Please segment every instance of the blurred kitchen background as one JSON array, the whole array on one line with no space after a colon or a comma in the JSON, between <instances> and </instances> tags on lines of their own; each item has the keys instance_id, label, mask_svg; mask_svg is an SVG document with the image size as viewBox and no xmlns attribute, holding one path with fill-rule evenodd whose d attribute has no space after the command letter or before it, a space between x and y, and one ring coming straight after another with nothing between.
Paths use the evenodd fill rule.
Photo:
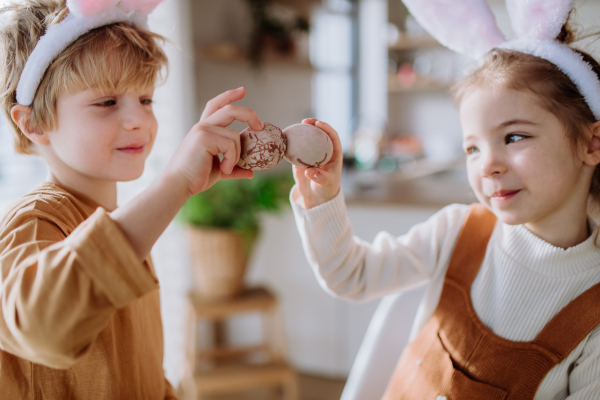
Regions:
<instances>
[{"instance_id":1,"label":"blurred kitchen background","mask_svg":"<svg viewBox=\"0 0 600 400\"><path fill-rule=\"evenodd\" d=\"M120 184L120 205L137 194L159 175L186 133L198 119L207 101L224 91L244 85L248 95L237 104L254 109L262 120L284 128L311 116L327 122L339 132L345 155L343 186L355 234L369 241L382 229L400 235L441 208L455 202L475 202L467 182L461 148L461 128L450 90L470 61L440 46L423 31L398 0L165 0L151 16L150 27L172 41L164 46L171 62L167 81L155 91L154 110L159 122L159 135L142 177L136 181ZM260 213L261 230L244 276L246 287L266 286L279 306L287 363L300 374L300 391L302 400L338 399L378 302L354 304L335 299L320 288L305 259L289 206L284 205L278 213ZM173 223L154 247L153 255L160 279L165 339L165 371L172 384L179 385L190 377L190 305L188 294L194 290L196 279L185 223L180 220ZM4 128L0 133L0 210L45 179L45 167L37 158L14 155L10 137ZM260 341L265 332L258 317L250 315L226 320L225 327L230 344L245 345ZM578 22L588 33L600 14L600 1L576 1ZM508 17L502 0L489 0L501 29L510 37ZM258 172L255 176L291 175L291 165L285 161L271 171ZM237 398L277 398L279 392L253 395L240 391ZM597 45L590 41L579 43L581 48L600 57ZM201 327L194 334L194 343L199 348L204 340ZM235 122L231 127L239 132L246 126Z\"/></svg>"}]
</instances>

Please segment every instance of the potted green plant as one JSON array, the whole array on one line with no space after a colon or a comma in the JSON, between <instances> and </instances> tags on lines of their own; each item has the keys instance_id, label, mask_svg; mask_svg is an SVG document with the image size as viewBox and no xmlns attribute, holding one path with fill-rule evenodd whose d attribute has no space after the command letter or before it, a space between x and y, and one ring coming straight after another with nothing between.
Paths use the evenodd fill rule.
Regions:
<instances>
[{"instance_id":1,"label":"potted green plant","mask_svg":"<svg viewBox=\"0 0 600 400\"><path fill-rule=\"evenodd\" d=\"M194 272L194 290L202 297L212 299L236 296L243 288L244 276L251 252L260 230L260 214L264 212L277 212L286 204L289 192L293 184L292 174L278 175L264 173L249 180L224 180L218 182L208 190L191 197L181 210L178 217L179 221L188 226L187 230Z\"/></svg>"}]
</instances>

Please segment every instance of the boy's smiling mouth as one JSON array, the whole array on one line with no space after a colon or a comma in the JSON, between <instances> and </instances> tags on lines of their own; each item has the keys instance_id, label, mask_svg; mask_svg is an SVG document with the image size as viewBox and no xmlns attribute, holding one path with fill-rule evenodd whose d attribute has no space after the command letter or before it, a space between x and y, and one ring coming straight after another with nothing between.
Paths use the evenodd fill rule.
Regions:
<instances>
[{"instance_id":1,"label":"boy's smiling mouth","mask_svg":"<svg viewBox=\"0 0 600 400\"><path fill-rule=\"evenodd\" d=\"M117 148L117 150L128 154L138 154L143 153L145 146L145 144L141 143L143 144L133 144L125 147Z\"/></svg>"}]
</instances>

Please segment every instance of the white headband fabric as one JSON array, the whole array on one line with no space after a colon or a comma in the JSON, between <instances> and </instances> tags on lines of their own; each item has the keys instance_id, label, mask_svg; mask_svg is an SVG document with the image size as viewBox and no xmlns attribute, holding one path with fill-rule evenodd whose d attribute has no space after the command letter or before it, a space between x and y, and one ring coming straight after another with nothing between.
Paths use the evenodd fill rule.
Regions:
<instances>
[{"instance_id":1,"label":"white headband fabric","mask_svg":"<svg viewBox=\"0 0 600 400\"><path fill-rule=\"evenodd\" d=\"M403 0L407 8L417 21L437 40L445 46L459 53L479 59L494 47L511 50L542 58L555 65L573 81L597 120L600 120L600 81L589 63L584 60L582 56L572 49L556 40L573 7L574 0L505 0L512 27L516 35L516 40L506 41L497 24L488 4L483 0Z\"/></svg>"},{"instance_id":2,"label":"white headband fabric","mask_svg":"<svg viewBox=\"0 0 600 400\"><path fill-rule=\"evenodd\" d=\"M600 81L589 63L584 60L582 55L574 51L569 47L554 40L539 40L524 38L503 43L499 48L510 50L532 55L547 60L556 66L566 75L572 80L582 95L597 120L600 120Z\"/></svg>"},{"instance_id":3,"label":"white headband fabric","mask_svg":"<svg viewBox=\"0 0 600 400\"><path fill-rule=\"evenodd\" d=\"M67 0L67 6L70 12L62 21L49 27L44 36L41 37L27 61L23 70L18 84L16 97L19 104L27 106L31 105L38 87L45 72L54 59L71 44L81 36L93 29L118 22L124 22L136 27L147 28L147 16L162 0Z\"/></svg>"}]
</instances>

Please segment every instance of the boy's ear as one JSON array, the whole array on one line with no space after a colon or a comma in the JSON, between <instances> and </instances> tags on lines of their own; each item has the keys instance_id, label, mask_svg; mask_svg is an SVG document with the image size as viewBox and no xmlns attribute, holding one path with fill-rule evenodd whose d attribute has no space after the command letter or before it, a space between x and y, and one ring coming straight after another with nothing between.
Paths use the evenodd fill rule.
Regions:
<instances>
[{"instance_id":1,"label":"boy's ear","mask_svg":"<svg viewBox=\"0 0 600 400\"><path fill-rule=\"evenodd\" d=\"M41 130L37 128L32 128L30 124L31 117L32 111L31 107L18 104L13 106L11 110L11 116L12 120L16 123L23 134L31 141L36 144L44 145L48 143L48 136Z\"/></svg>"},{"instance_id":2,"label":"boy's ear","mask_svg":"<svg viewBox=\"0 0 600 400\"><path fill-rule=\"evenodd\" d=\"M600 121L596 121L595 123L591 125L591 137L588 143L587 147L587 151L585 155L584 161L587 165L594 166L600 164Z\"/></svg>"}]
</instances>

